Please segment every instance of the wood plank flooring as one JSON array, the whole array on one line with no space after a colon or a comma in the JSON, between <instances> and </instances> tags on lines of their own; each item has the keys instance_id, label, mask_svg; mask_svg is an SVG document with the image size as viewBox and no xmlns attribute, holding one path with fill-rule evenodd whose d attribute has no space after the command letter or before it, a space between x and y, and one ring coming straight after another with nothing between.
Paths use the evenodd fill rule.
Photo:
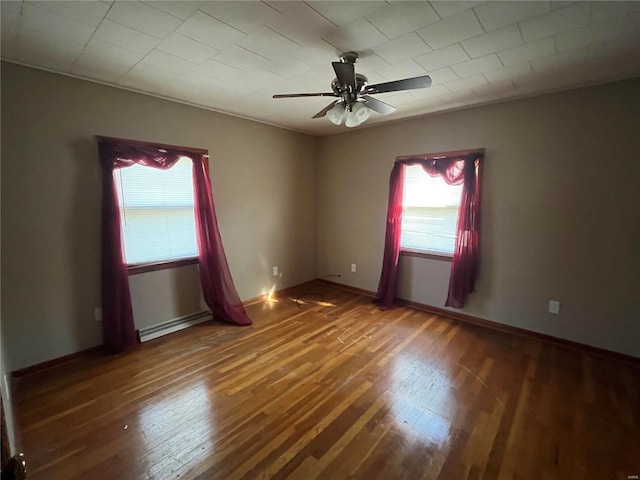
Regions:
<instances>
[{"instance_id":1,"label":"wood plank flooring","mask_svg":"<svg viewBox=\"0 0 640 480\"><path fill-rule=\"evenodd\" d=\"M640 371L637 366L529 338L513 336L403 308L380 312L369 298L321 284L305 287L307 303L295 304L292 295L248 307L254 326L241 328L209 322L147 343L124 355L92 357L21 379L17 394L18 413L30 480L247 479L365 479L369 480L422 479L460 480L469 479L625 479L640 474Z\"/></svg>"}]
</instances>

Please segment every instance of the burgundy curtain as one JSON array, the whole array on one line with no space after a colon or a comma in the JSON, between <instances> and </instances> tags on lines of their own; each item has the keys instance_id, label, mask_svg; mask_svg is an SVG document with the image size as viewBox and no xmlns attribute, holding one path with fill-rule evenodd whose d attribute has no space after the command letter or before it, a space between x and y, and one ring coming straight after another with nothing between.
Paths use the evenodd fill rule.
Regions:
<instances>
[{"instance_id":1,"label":"burgundy curtain","mask_svg":"<svg viewBox=\"0 0 640 480\"><path fill-rule=\"evenodd\" d=\"M480 195L480 172L483 156L481 152L461 156L441 157L422 157L408 158L396 161L391 173L383 265L377 295L377 300L383 308L392 308L396 294L401 232L403 194L404 190L404 170L406 165L421 165L425 171L434 177L441 176L446 183L453 185L463 184L461 203L458 214L455 245L451 269L449 288L445 306L462 308L467 297L474 289L478 273L479 261Z\"/></svg>"},{"instance_id":2,"label":"burgundy curtain","mask_svg":"<svg viewBox=\"0 0 640 480\"><path fill-rule=\"evenodd\" d=\"M224 251L216 217L207 165L202 158L193 158L193 173L197 237L198 243L200 274L204 297L215 318L231 323L242 325L248 325L252 323L245 310L234 286Z\"/></svg>"},{"instance_id":3,"label":"burgundy curtain","mask_svg":"<svg viewBox=\"0 0 640 480\"><path fill-rule=\"evenodd\" d=\"M195 218L199 249L199 260L204 297L215 318L240 325L251 324L235 290L224 253L216 221L210 184L203 157L192 152L148 144L124 143L108 139L100 139L98 143L103 180L101 267L101 287L104 345L110 352L118 352L137 342L130 297L127 266L124 262L117 190L113 174L114 170L137 164L160 169L170 169L181 157L189 157L194 163L194 191L196 210Z\"/></svg>"}]
</instances>

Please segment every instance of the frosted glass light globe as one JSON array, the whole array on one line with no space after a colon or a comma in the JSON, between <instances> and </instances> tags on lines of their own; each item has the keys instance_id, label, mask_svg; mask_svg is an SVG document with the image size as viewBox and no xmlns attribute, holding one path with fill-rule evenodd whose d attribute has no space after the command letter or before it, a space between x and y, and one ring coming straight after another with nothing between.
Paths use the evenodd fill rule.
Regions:
<instances>
[{"instance_id":1,"label":"frosted glass light globe","mask_svg":"<svg viewBox=\"0 0 640 480\"><path fill-rule=\"evenodd\" d=\"M340 125L345 112L345 106L343 102L338 103L332 108L328 111L326 115L329 120L336 125Z\"/></svg>"},{"instance_id":2,"label":"frosted glass light globe","mask_svg":"<svg viewBox=\"0 0 640 480\"><path fill-rule=\"evenodd\" d=\"M372 111L368 108L361 102L357 102L351 107L351 111L347 112L346 116L345 125L351 128L359 125L366 121L370 116Z\"/></svg>"}]
</instances>

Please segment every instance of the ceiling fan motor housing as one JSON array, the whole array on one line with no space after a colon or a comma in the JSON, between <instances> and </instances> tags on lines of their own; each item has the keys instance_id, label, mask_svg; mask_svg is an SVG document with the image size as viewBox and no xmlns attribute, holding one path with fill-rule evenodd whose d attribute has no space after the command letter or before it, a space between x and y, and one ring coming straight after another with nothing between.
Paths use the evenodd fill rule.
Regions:
<instances>
[{"instance_id":1,"label":"ceiling fan motor housing","mask_svg":"<svg viewBox=\"0 0 640 480\"><path fill-rule=\"evenodd\" d=\"M345 104L350 105L357 101L358 96L363 92L368 83L368 78L361 74L356 74L356 85L353 91L350 86L341 84L337 78L334 78L331 84L331 88L336 95L341 97Z\"/></svg>"}]
</instances>

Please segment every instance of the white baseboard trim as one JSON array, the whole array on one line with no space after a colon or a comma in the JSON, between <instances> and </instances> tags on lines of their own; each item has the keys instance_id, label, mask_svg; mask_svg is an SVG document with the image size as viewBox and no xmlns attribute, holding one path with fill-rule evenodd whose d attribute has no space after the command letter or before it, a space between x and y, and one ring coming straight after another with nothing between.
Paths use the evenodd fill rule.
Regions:
<instances>
[{"instance_id":1,"label":"white baseboard trim","mask_svg":"<svg viewBox=\"0 0 640 480\"><path fill-rule=\"evenodd\" d=\"M203 323L212 319L212 312L205 310L157 324L152 326L141 329L139 329L140 342L145 342L198 324Z\"/></svg>"}]
</instances>

